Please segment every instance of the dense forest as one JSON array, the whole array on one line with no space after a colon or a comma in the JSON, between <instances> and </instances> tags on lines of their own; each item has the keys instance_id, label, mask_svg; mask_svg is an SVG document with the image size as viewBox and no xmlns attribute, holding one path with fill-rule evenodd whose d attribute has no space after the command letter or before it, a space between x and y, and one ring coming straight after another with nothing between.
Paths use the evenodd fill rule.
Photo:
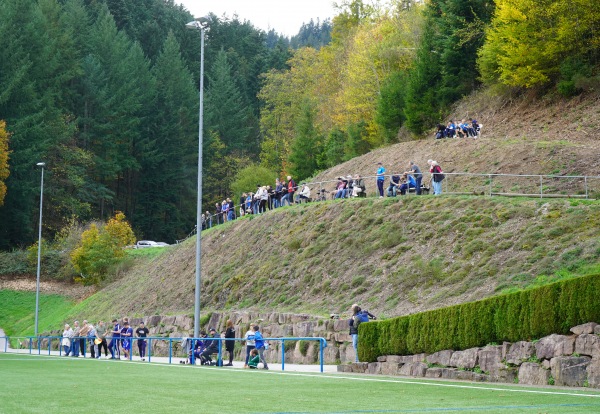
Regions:
<instances>
[{"instance_id":1,"label":"dense forest","mask_svg":"<svg viewBox=\"0 0 600 414\"><path fill-rule=\"evenodd\" d=\"M333 20L306 22L292 39L258 29L248 21L211 15L206 36L203 170L205 211L252 177L292 174L299 179L406 136L418 137L443 119L452 103L483 85L501 92L529 89L568 97L600 87L600 7L595 0L559 1L491 0L406 0L384 1L342 0ZM39 198L40 172L35 163L45 161L44 233L49 239L71 221L105 220L121 210L133 226L136 236L171 241L186 235L195 225L200 34L184 27L194 16L171 0L5 0L0 3L0 138L0 250L29 245L35 240Z\"/></svg>"}]
</instances>

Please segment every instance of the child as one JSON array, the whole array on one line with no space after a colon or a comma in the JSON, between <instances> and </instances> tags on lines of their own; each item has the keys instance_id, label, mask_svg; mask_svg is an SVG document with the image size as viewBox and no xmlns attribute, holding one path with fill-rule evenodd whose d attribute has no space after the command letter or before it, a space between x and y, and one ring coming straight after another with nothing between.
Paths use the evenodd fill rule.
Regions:
<instances>
[{"instance_id":1,"label":"child","mask_svg":"<svg viewBox=\"0 0 600 414\"><path fill-rule=\"evenodd\" d=\"M248 363L249 368L252 369L257 369L260 358L259 353L257 349L252 349L250 352L250 359Z\"/></svg>"}]
</instances>

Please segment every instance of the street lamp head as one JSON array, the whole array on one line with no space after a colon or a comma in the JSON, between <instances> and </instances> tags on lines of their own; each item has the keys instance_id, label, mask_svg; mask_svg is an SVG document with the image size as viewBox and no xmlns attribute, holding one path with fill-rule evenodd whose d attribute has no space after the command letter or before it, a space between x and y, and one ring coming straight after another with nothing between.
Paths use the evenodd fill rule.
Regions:
<instances>
[{"instance_id":1,"label":"street lamp head","mask_svg":"<svg viewBox=\"0 0 600 414\"><path fill-rule=\"evenodd\" d=\"M194 30L199 30L203 29L207 27L210 20L209 16L203 16L197 18L193 21L186 24L186 28Z\"/></svg>"},{"instance_id":2,"label":"street lamp head","mask_svg":"<svg viewBox=\"0 0 600 414\"><path fill-rule=\"evenodd\" d=\"M40 162L36 164L38 167L45 167L46 165L46 163L42 162Z\"/></svg>"}]
</instances>

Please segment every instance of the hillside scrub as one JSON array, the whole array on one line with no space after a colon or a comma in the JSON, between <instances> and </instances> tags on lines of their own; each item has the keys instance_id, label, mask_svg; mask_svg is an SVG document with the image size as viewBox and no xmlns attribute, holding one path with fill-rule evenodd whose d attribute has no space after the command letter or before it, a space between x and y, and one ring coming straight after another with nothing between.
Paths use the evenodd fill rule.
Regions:
<instances>
[{"instance_id":1,"label":"hillside scrub","mask_svg":"<svg viewBox=\"0 0 600 414\"><path fill-rule=\"evenodd\" d=\"M596 271L600 250L600 242L597 237L600 226L600 203L595 201L538 200L477 197L423 197L368 199L313 203L280 209L257 216L249 216L203 232L201 305L203 309L218 310L232 309L289 311L322 314L345 311L356 301L381 317L401 315L476 300L512 289L544 284ZM72 315L95 315L102 317L162 314L189 314L194 306L195 245L192 239L130 269L124 276L81 303L72 311Z\"/></svg>"}]
</instances>

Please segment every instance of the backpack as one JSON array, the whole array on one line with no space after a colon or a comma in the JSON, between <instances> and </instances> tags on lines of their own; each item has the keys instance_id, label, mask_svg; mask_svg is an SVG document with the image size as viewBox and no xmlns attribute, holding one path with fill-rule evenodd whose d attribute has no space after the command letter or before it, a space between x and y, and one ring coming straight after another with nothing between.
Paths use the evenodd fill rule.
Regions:
<instances>
[{"instance_id":1,"label":"backpack","mask_svg":"<svg viewBox=\"0 0 600 414\"><path fill-rule=\"evenodd\" d=\"M361 310L356 316L356 320L360 322L358 323L369 322L370 320L367 310Z\"/></svg>"},{"instance_id":2,"label":"backpack","mask_svg":"<svg viewBox=\"0 0 600 414\"><path fill-rule=\"evenodd\" d=\"M433 180L436 182L441 182L445 177L445 176L441 171L441 167L438 166L440 165L436 165L433 171Z\"/></svg>"}]
</instances>

